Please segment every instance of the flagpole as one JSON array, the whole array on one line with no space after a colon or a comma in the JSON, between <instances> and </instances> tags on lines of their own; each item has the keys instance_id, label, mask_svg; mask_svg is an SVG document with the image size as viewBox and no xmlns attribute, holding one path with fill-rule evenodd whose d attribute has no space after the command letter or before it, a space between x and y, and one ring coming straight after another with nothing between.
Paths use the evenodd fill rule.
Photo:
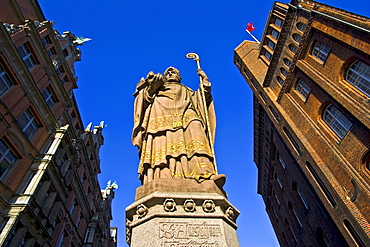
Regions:
<instances>
[{"instance_id":1,"label":"flagpole","mask_svg":"<svg viewBox=\"0 0 370 247\"><path fill-rule=\"evenodd\" d=\"M253 39L258 43L260 43L258 39L254 36L250 33L252 32L249 32L246 28L246 30Z\"/></svg>"}]
</instances>

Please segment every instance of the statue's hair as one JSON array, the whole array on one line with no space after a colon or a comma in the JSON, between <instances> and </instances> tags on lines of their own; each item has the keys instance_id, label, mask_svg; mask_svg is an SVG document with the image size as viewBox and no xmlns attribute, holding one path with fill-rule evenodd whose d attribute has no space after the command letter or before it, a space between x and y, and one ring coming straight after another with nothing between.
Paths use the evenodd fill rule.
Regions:
<instances>
[{"instance_id":1,"label":"statue's hair","mask_svg":"<svg viewBox=\"0 0 370 247\"><path fill-rule=\"evenodd\" d=\"M165 77L168 73L168 71L172 71L176 72L179 76L180 82L182 80L180 72L177 68L171 66L169 67L165 70L164 75Z\"/></svg>"}]
</instances>

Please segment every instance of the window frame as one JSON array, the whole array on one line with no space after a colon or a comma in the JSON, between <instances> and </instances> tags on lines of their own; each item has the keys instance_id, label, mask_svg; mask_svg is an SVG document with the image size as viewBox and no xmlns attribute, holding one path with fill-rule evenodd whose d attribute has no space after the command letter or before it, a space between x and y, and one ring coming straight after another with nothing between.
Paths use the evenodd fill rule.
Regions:
<instances>
[{"instance_id":1,"label":"window frame","mask_svg":"<svg viewBox=\"0 0 370 247\"><path fill-rule=\"evenodd\" d=\"M296 85L294 89L296 89L295 90L301 98L305 101L307 100L311 92L311 89L306 82L301 79L298 79Z\"/></svg>"},{"instance_id":2,"label":"window frame","mask_svg":"<svg viewBox=\"0 0 370 247\"><path fill-rule=\"evenodd\" d=\"M56 103L57 101L50 87L49 86L45 88L41 93L46 103L50 109L52 109Z\"/></svg>"},{"instance_id":3,"label":"window frame","mask_svg":"<svg viewBox=\"0 0 370 247\"><path fill-rule=\"evenodd\" d=\"M355 60L348 68L346 71L345 80L363 93L369 97L370 97L370 66L363 62L359 60ZM355 66L359 68L358 70L354 68Z\"/></svg>"},{"instance_id":4,"label":"window frame","mask_svg":"<svg viewBox=\"0 0 370 247\"><path fill-rule=\"evenodd\" d=\"M0 161L0 177L2 177L10 167L11 167L17 162L19 158L18 157L13 150L4 139L0 139L0 156L1 154ZM6 168L4 165L4 159L6 163Z\"/></svg>"},{"instance_id":5,"label":"window frame","mask_svg":"<svg viewBox=\"0 0 370 247\"><path fill-rule=\"evenodd\" d=\"M17 48L18 51L28 70L32 70L37 64L35 57L32 52L30 46L28 42L23 44L18 47Z\"/></svg>"},{"instance_id":6,"label":"window frame","mask_svg":"<svg viewBox=\"0 0 370 247\"><path fill-rule=\"evenodd\" d=\"M5 87L0 88L0 96L4 94L15 84L12 79L10 75L5 67L1 61L0 62L0 83L1 87L2 85Z\"/></svg>"},{"instance_id":7,"label":"window frame","mask_svg":"<svg viewBox=\"0 0 370 247\"><path fill-rule=\"evenodd\" d=\"M34 137L40 127L40 125L34 115L31 109L29 108L27 108L17 120L17 122L20 128L30 141L33 137ZM24 124L24 119L20 119L24 117L27 122ZM30 133L26 133L29 131L29 127L32 131ZM20 121L20 120L23 120L22 124Z\"/></svg>"},{"instance_id":8,"label":"window frame","mask_svg":"<svg viewBox=\"0 0 370 247\"><path fill-rule=\"evenodd\" d=\"M272 28L271 33L270 33L272 37L276 39L277 40L280 34L280 32Z\"/></svg>"},{"instance_id":9,"label":"window frame","mask_svg":"<svg viewBox=\"0 0 370 247\"><path fill-rule=\"evenodd\" d=\"M322 63L325 63L328 58L330 54L331 50L330 46L329 46L322 42L317 40L312 48L311 55L316 59Z\"/></svg>"},{"instance_id":10,"label":"window frame","mask_svg":"<svg viewBox=\"0 0 370 247\"><path fill-rule=\"evenodd\" d=\"M332 104L329 104L324 110L322 116L323 121L327 124L334 133L342 140L347 135L353 124L352 123L339 109Z\"/></svg>"}]
</instances>

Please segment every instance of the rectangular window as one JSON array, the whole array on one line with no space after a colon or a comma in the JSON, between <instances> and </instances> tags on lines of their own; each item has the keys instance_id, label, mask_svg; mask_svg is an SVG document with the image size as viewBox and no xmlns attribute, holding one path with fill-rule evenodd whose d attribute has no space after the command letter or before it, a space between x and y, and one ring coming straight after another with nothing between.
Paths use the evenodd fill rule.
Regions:
<instances>
[{"instance_id":1,"label":"rectangular window","mask_svg":"<svg viewBox=\"0 0 370 247\"><path fill-rule=\"evenodd\" d=\"M42 95L50 109L54 106L56 102L55 98L52 93L50 89L49 88L48 86L43 92L42 90Z\"/></svg>"},{"instance_id":2,"label":"rectangular window","mask_svg":"<svg viewBox=\"0 0 370 247\"><path fill-rule=\"evenodd\" d=\"M271 52L270 54L266 49L265 52L264 56L269 60L271 60L272 56Z\"/></svg>"},{"instance_id":3,"label":"rectangular window","mask_svg":"<svg viewBox=\"0 0 370 247\"><path fill-rule=\"evenodd\" d=\"M281 188L282 190L283 186L279 178L280 177L276 177L276 181L278 182L280 188Z\"/></svg>"},{"instance_id":4,"label":"rectangular window","mask_svg":"<svg viewBox=\"0 0 370 247\"><path fill-rule=\"evenodd\" d=\"M0 140L0 176L2 176L9 166L10 166L16 163L17 159L17 157L3 140Z\"/></svg>"},{"instance_id":5,"label":"rectangular window","mask_svg":"<svg viewBox=\"0 0 370 247\"><path fill-rule=\"evenodd\" d=\"M294 215L301 229L303 226L295 210L293 208L292 210Z\"/></svg>"},{"instance_id":6,"label":"rectangular window","mask_svg":"<svg viewBox=\"0 0 370 247\"><path fill-rule=\"evenodd\" d=\"M61 82L63 85L69 81L68 77L66 76L64 76L61 80Z\"/></svg>"},{"instance_id":7,"label":"rectangular window","mask_svg":"<svg viewBox=\"0 0 370 247\"><path fill-rule=\"evenodd\" d=\"M29 109L28 109L18 118L17 122L19 126L28 138L30 139L34 136L37 131L39 127L39 125L33 115Z\"/></svg>"},{"instance_id":8,"label":"rectangular window","mask_svg":"<svg viewBox=\"0 0 370 247\"><path fill-rule=\"evenodd\" d=\"M17 48L18 51L26 65L26 66L30 71L36 65L36 61L33 56L31 52L27 43L25 43Z\"/></svg>"},{"instance_id":9,"label":"rectangular window","mask_svg":"<svg viewBox=\"0 0 370 247\"><path fill-rule=\"evenodd\" d=\"M275 47L275 43L270 40L268 42L268 47L272 49L272 51Z\"/></svg>"},{"instance_id":10,"label":"rectangular window","mask_svg":"<svg viewBox=\"0 0 370 247\"><path fill-rule=\"evenodd\" d=\"M43 44L45 47L51 44L52 43L50 38L51 37L47 36L41 39Z\"/></svg>"},{"instance_id":11,"label":"rectangular window","mask_svg":"<svg viewBox=\"0 0 370 247\"><path fill-rule=\"evenodd\" d=\"M279 32L274 29L272 29L271 34L271 36L275 38L276 39L278 39L279 33Z\"/></svg>"},{"instance_id":12,"label":"rectangular window","mask_svg":"<svg viewBox=\"0 0 370 247\"><path fill-rule=\"evenodd\" d=\"M274 208L272 208L272 210L273 214L276 219L277 220L278 220L278 216Z\"/></svg>"},{"instance_id":13,"label":"rectangular window","mask_svg":"<svg viewBox=\"0 0 370 247\"><path fill-rule=\"evenodd\" d=\"M59 76L63 73L65 72L63 67L61 66L57 67L56 66L56 71Z\"/></svg>"},{"instance_id":14,"label":"rectangular window","mask_svg":"<svg viewBox=\"0 0 370 247\"><path fill-rule=\"evenodd\" d=\"M65 233L63 233L61 237L57 246L58 247L62 247L65 239Z\"/></svg>"},{"instance_id":15,"label":"rectangular window","mask_svg":"<svg viewBox=\"0 0 370 247\"><path fill-rule=\"evenodd\" d=\"M51 49L47 50L47 53L49 57L52 57L57 54L54 48L52 47Z\"/></svg>"},{"instance_id":16,"label":"rectangular window","mask_svg":"<svg viewBox=\"0 0 370 247\"><path fill-rule=\"evenodd\" d=\"M277 194L274 195L276 201L279 206L280 204L280 202L278 198Z\"/></svg>"},{"instance_id":17,"label":"rectangular window","mask_svg":"<svg viewBox=\"0 0 370 247\"><path fill-rule=\"evenodd\" d=\"M286 168L286 165L283 159L279 153L278 154L278 158L279 162L284 169Z\"/></svg>"},{"instance_id":18,"label":"rectangular window","mask_svg":"<svg viewBox=\"0 0 370 247\"><path fill-rule=\"evenodd\" d=\"M13 84L13 83L9 76L6 72L3 66L0 63L0 95L4 94Z\"/></svg>"},{"instance_id":19,"label":"rectangular window","mask_svg":"<svg viewBox=\"0 0 370 247\"><path fill-rule=\"evenodd\" d=\"M308 97L311 89L310 88L304 81L300 80L299 80L297 84L295 89L304 100L306 100Z\"/></svg>"},{"instance_id":20,"label":"rectangular window","mask_svg":"<svg viewBox=\"0 0 370 247\"><path fill-rule=\"evenodd\" d=\"M326 60L328 56L330 51L330 47L319 41L317 41L312 51L312 55L319 60L324 63Z\"/></svg>"}]
</instances>

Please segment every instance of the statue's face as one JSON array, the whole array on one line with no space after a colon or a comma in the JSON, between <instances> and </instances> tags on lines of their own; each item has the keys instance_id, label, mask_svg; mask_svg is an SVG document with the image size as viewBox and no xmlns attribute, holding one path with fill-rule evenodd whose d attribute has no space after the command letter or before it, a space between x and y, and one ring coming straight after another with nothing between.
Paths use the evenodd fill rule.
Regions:
<instances>
[{"instance_id":1,"label":"statue's face","mask_svg":"<svg viewBox=\"0 0 370 247\"><path fill-rule=\"evenodd\" d=\"M180 82L181 79L179 74L174 70L167 70L165 75L164 78L165 76L165 81L170 82Z\"/></svg>"}]
</instances>

